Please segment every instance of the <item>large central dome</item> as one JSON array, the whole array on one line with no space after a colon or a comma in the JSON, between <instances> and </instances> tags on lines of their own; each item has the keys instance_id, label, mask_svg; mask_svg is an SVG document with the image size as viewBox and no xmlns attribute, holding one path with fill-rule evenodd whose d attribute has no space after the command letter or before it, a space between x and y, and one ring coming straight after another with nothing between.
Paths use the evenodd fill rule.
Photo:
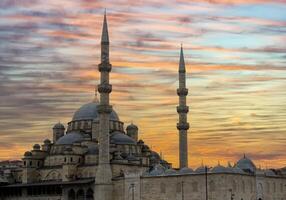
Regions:
<instances>
[{"instance_id":1,"label":"large central dome","mask_svg":"<svg viewBox=\"0 0 286 200\"><path fill-rule=\"evenodd\" d=\"M82 106L75 112L72 120L74 121L83 120L97 119L99 117L98 108L97 110L98 103L96 102L90 102L92 103L88 103ZM119 121L119 118L117 114L113 109L110 115L110 120Z\"/></svg>"}]
</instances>

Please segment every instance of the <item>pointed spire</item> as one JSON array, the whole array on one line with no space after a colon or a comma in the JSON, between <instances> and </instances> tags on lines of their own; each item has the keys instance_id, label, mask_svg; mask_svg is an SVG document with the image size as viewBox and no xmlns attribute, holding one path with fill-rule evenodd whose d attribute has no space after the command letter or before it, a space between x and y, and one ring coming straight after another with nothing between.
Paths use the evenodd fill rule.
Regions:
<instances>
[{"instance_id":1,"label":"pointed spire","mask_svg":"<svg viewBox=\"0 0 286 200\"><path fill-rule=\"evenodd\" d=\"M183 50L183 46L181 43L180 55L179 68L179 72L185 73L183 72L185 72L185 64Z\"/></svg>"},{"instance_id":2,"label":"pointed spire","mask_svg":"<svg viewBox=\"0 0 286 200\"><path fill-rule=\"evenodd\" d=\"M102 32L101 43L109 43L109 41L108 28L107 23L106 10L105 8L104 17Z\"/></svg>"}]
</instances>

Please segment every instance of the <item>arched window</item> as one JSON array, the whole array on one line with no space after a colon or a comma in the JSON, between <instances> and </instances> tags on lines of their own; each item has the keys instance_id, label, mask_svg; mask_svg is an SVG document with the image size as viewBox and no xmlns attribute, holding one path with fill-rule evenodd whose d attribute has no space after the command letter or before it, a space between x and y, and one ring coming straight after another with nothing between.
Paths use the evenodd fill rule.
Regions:
<instances>
[{"instance_id":1,"label":"arched window","mask_svg":"<svg viewBox=\"0 0 286 200\"><path fill-rule=\"evenodd\" d=\"M161 183L160 187L161 193L166 193L166 187L165 183Z\"/></svg>"},{"instance_id":2,"label":"arched window","mask_svg":"<svg viewBox=\"0 0 286 200\"><path fill-rule=\"evenodd\" d=\"M210 191L210 192L214 192L215 190L215 185L214 181L210 181L209 185Z\"/></svg>"},{"instance_id":3,"label":"arched window","mask_svg":"<svg viewBox=\"0 0 286 200\"><path fill-rule=\"evenodd\" d=\"M72 188L70 191L69 189L68 196L68 200L75 200L75 192Z\"/></svg>"},{"instance_id":4,"label":"arched window","mask_svg":"<svg viewBox=\"0 0 286 200\"><path fill-rule=\"evenodd\" d=\"M79 189L76 196L77 200L84 200L84 192L81 188L80 191Z\"/></svg>"},{"instance_id":5,"label":"arched window","mask_svg":"<svg viewBox=\"0 0 286 200\"><path fill-rule=\"evenodd\" d=\"M245 193L245 183L246 182L242 181L242 192Z\"/></svg>"},{"instance_id":6,"label":"arched window","mask_svg":"<svg viewBox=\"0 0 286 200\"><path fill-rule=\"evenodd\" d=\"M237 190L237 185L235 181L233 180L232 185L232 189L235 193Z\"/></svg>"},{"instance_id":7,"label":"arched window","mask_svg":"<svg viewBox=\"0 0 286 200\"><path fill-rule=\"evenodd\" d=\"M266 187L267 193L270 193L270 185L267 181Z\"/></svg>"},{"instance_id":8,"label":"arched window","mask_svg":"<svg viewBox=\"0 0 286 200\"><path fill-rule=\"evenodd\" d=\"M198 192L198 183L197 182L193 182L192 184L192 188L193 192Z\"/></svg>"},{"instance_id":9,"label":"arched window","mask_svg":"<svg viewBox=\"0 0 286 200\"><path fill-rule=\"evenodd\" d=\"M86 200L94 200L93 195L93 190L89 188L86 193Z\"/></svg>"},{"instance_id":10,"label":"arched window","mask_svg":"<svg viewBox=\"0 0 286 200\"><path fill-rule=\"evenodd\" d=\"M181 183L180 182L178 183L177 184L176 190L178 194L179 193L181 192Z\"/></svg>"}]
</instances>

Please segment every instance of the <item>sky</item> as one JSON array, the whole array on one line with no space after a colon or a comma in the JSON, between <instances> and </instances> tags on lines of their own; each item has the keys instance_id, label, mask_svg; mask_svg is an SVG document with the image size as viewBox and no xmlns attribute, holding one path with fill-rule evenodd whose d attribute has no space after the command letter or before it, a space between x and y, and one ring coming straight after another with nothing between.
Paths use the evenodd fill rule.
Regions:
<instances>
[{"instance_id":1,"label":"sky","mask_svg":"<svg viewBox=\"0 0 286 200\"><path fill-rule=\"evenodd\" d=\"M84 0L0 0L0 160L13 159L20 159L25 151L30 150L35 143L41 144L44 139L52 137L52 126L59 121L66 124L70 121L75 111L82 105L91 101L94 97L95 86L99 83L97 65L100 61L100 39L104 9L107 9L111 50L110 57L113 68L111 75L112 90L111 101L114 109L126 126L132 122L139 126L139 137L154 150L161 153L174 167L178 166L178 132L176 128L178 117L176 110L178 99L176 92L178 85L178 67L180 43L184 48L189 93L187 101L190 108L188 116L190 127L188 136L189 158L189 167L196 168L202 164L214 166L218 163L225 165L229 162L233 164L245 154L254 161L257 166L263 168L284 167L286 163L286 0L163 0L110 0L106 1Z\"/></svg>"}]
</instances>

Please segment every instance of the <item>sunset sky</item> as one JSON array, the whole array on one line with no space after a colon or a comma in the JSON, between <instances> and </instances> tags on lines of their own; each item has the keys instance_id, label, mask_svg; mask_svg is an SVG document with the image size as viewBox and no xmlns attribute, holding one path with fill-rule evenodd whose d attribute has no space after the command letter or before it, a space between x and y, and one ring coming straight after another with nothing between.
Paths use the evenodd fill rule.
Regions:
<instances>
[{"instance_id":1,"label":"sunset sky","mask_svg":"<svg viewBox=\"0 0 286 200\"><path fill-rule=\"evenodd\" d=\"M180 43L183 43L187 70L188 103L190 110L188 117L190 122L189 139L189 167L198 167L202 163L213 166L219 162L225 166L229 160L232 164L245 154L259 166L265 168L286 166L286 0L280 0L163 0L111 0L105 1L85 0L0 0L0 160L13 159L20 159L25 151L31 149L32 145L52 136L52 126L59 121L65 124L70 121L75 110L93 99L95 86L99 83L97 65L100 61L100 39L104 8L107 9L111 50L111 62L113 66L111 81L113 88L111 95L111 102L121 121L138 125L140 137L153 149L159 152L176 167L178 162L178 132L176 128L178 117L176 110L178 99L176 92L178 84L178 67Z\"/></svg>"}]
</instances>

